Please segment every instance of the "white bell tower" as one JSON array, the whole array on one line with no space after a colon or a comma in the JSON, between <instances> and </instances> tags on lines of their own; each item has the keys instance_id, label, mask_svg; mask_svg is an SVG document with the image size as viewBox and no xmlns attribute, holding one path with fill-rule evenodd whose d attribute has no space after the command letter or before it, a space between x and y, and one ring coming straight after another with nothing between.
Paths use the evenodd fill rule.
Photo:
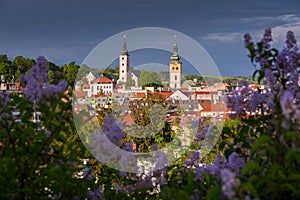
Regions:
<instances>
[{"instance_id":1,"label":"white bell tower","mask_svg":"<svg viewBox=\"0 0 300 200\"><path fill-rule=\"evenodd\" d=\"M127 49L126 39L126 35L124 35L124 39L123 48L119 57L119 78L118 83L126 83L128 80L130 66L130 62L129 55Z\"/></svg>"}]
</instances>

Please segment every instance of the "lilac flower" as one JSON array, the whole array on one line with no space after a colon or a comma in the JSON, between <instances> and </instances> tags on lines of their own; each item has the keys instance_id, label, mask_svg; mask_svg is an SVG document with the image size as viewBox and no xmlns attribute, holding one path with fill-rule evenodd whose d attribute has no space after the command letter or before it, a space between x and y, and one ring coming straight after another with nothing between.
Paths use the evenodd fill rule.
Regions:
<instances>
[{"instance_id":1,"label":"lilac flower","mask_svg":"<svg viewBox=\"0 0 300 200\"><path fill-rule=\"evenodd\" d=\"M197 162L198 162L200 158L200 154L199 151L195 151L197 152L193 152L191 156L185 161L186 166L190 167L195 166Z\"/></svg>"},{"instance_id":2,"label":"lilac flower","mask_svg":"<svg viewBox=\"0 0 300 200\"><path fill-rule=\"evenodd\" d=\"M225 195L227 198L232 199L236 194L235 190L240 184L240 180L234 176L236 175L228 169L223 169L221 173L222 185L222 191Z\"/></svg>"},{"instance_id":3,"label":"lilac flower","mask_svg":"<svg viewBox=\"0 0 300 200\"><path fill-rule=\"evenodd\" d=\"M152 151L157 151L158 149L158 145L155 143L153 143L152 146Z\"/></svg>"},{"instance_id":4,"label":"lilac flower","mask_svg":"<svg viewBox=\"0 0 300 200\"><path fill-rule=\"evenodd\" d=\"M282 111L282 113L285 118L287 122L291 122L291 120L296 122L296 123L300 124L300 109L299 105L296 104L295 101L293 94L289 91L283 91L280 97L280 103Z\"/></svg>"},{"instance_id":5,"label":"lilac flower","mask_svg":"<svg viewBox=\"0 0 300 200\"><path fill-rule=\"evenodd\" d=\"M260 93L261 92L256 91L252 91L250 98L249 96L249 101L247 103L247 111L252 112L256 112L260 104L261 106L262 102L263 104L265 100L265 95Z\"/></svg>"},{"instance_id":6,"label":"lilac flower","mask_svg":"<svg viewBox=\"0 0 300 200\"><path fill-rule=\"evenodd\" d=\"M226 167L233 170L237 176L240 172L243 168L245 164L245 163L244 159L239 156L236 152L233 152L228 158L228 162L226 163Z\"/></svg>"},{"instance_id":7,"label":"lilac flower","mask_svg":"<svg viewBox=\"0 0 300 200\"><path fill-rule=\"evenodd\" d=\"M292 31L288 31L286 37L286 42L285 40L286 46L288 49L291 49L297 46L297 41L295 37L293 32Z\"/></svg>"},{"instance_id":8,"label":"lilac flower","mask_svg":"<svg viewBox=\"0 0 300 200\"><path fill-rule=\"evenodd\" d=\"M201 194L199 190L197 189L196 189L192 192L194 192L190 197L191 200L200 200L201 198Z\"/></svg>"},{"instance_id":9,"label":"lilac flower","mask_svg":"<svg viewBox=\"0 0 300 200\"><path fill-rule=\"evenodd\" d=\"M270 47L270 43L272 40L271 30L272 29L269 28L265 29L265 30L262 40L261 40L263 44L263 48L265 49L269 49Z\"/></svg>"},{"instance_id":10,"label":"lilac flower","mask_svg":"<svg viewBox=\"0 0 300 200\"><path fill-rule=\"evenodd\" d=\"M202 166L196 166L195 172L195 176L193 180L195 181L199 180L204 181L204 175L202 174L207 173L208 173L206 167Z\"/></svg>"},{"instance_id":11,"label":"lilac flower","mask_svg":"<svg viewBox=\"0 0 300 200\"><path fill-rule=\"evenodd\" d=\"M133 147L132 143L127 142L124 146L124 150L131 152L133 152Z\"/></svg>"},{"instance_id":12,"label":"lilac flower","mask_svg":"<svg viewBox=\"0 0 300 200\"><path fill-rule=\"evenodd\" d=\"M11 100L9 96L9 92L7 91L0 91L0 120L2 120L8 117L9 115L6 111L5 113L5 109L8 105L8 104Z\"/></svg>"},{"instance_id":13,"label":"lilac flower","mask_svg":"<svg viewBox=\"0 0 300 200\"><path fill-rule=\"evenodd\" d=\"M27 85L27 88L24 89L24 92L25 96L33 102L39 103L40 102L46 97L50 97L62 92L66 90L67 84L65 81L59 83L57 86L48 84L49 79L48 74L48 68L46 59L41 56L37 58L37 60L36 65L33 66L29 74L23 75L20 76L20 80L23 85Z\"/></svg>"},{"instance_id":14,"label":"lilac flower","mask_svg":"<svg viewBox=\"0 0 300 200\"><path fill-rule=\"evenodd\" d=\"M96 190L92 191L89 191L88 193L88 197L92 199L95 199L100 200L104 199L104 195L102 189L102 188L100 185Z\"/></svg>"},{"instance_id":15,"label":"lilac flower","mask_svg":"<svg viewBox=\"0 0 300 200\"><path fill-rule=\"evenodd\" d=\"M291 73L289 78L287 82L286 83L286 89L294 94L298 93L299 91L299 87L298 82L299 78L299 74L296 70Z\"/></svg>"},{"instance_id":16,"label":"lilac flower","mask_svg":"<svg viewBox=\"0 0 300 200\"><path fill-rule=\"evenodd\" d=\"M208 131L210 126L208 125L210 124L206 124L203 128L202 126L198 131L200 131L196 133L195 136L198 140L203 140L205 138L206 134Z\"/></svg>"},{"instance_id":17,"label":"lilac flower","mask_svg":"<svg viewBox=\"0 0 300 200\"><path fill-rule=\"evenodd\" d=\"M221 171L225 166L227 161L226 160L222 155L218 154L216 158L211 165L207 167L208 171L211 175L215 175L216 177L220 177L220 173Z\"/></svg>"},{"instance_id":18,"label":"lilac flower","mask_svg":"<svg viewBox=\"0 0 300 200\"><path fill-rule=\"evenodd\" d=\"M251 41L252 39L250 35L251 34L246 33L244 36L244 40L245 48L247 48L250 43L253 43Z\"/></svg>"},{"instance_id":19,"label":"lilac flower","mask_svg":"<svg viewBox=\"0 0 300 200\"><path fill-rule=\"evenodd\" d=\"M111 142L115 145L119 147L121 147L122 143L122 140L125 135L124 133L116 123L113 116L111 115L106 115L104 120L104 124L102 125L102 129L104 133Z\"/></svg>"}]
</instances>

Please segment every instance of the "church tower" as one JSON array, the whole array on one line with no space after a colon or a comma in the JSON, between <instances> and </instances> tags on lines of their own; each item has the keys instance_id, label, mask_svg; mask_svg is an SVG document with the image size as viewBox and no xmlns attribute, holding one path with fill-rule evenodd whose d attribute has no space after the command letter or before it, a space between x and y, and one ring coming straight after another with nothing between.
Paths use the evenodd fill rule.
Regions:
<instances>
[{"instance_id":1,"label":"church tower","mask_svg":"<svg viewBox=\"0 0 300 200\"><path fill-rule=\"evenodd\" d=\"M176 34L174 37L174 44L173 49L174 47L173 54L171 57L171 62L169 63L170 69L170 82L169 84L170 88L175 89L181 88L181 79L182 67L182 63L180 62L180 58L178 54L178 48L176 42Z\"/></svg>"},{"instance_id":2,"label":"church tower","mask_svg":"<svg viewBox=\"0 0 300 200\"><path fill-rule=\"evenodd\" d=\"M118 83L126 83L128 79L129 75L130 63L129 55L127 50L126 37L124 34L124 39L123 48L119 57L119 78Z\"/></svg>"}]
</instances>

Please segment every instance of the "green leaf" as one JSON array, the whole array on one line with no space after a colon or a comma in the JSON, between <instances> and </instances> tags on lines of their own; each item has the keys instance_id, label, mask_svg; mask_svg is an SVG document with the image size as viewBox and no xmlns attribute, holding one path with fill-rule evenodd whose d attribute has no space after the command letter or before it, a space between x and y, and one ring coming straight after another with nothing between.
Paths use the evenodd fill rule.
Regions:
<instances>
[{"instance_id":1,"label":"green leaf","mask_svg":"<svg viewBox=\"0 0 300 200\"><path fill-rule=\"evenodd\" d=\"M257 150L258 149L262 146L262 145L267 144L271 142L271 138L267 135L264 134L260 136L255 142L252 148L252 154L254 154Z\"/></svg>"},{"instance_id":2,"label":"green leaf","mask_svg":"<svg viewBox=\"0 0 300 200\"><path fill-rule=\"evenodd\" d=\"M215 187L210 187L207 193L206 198L208 200L213 200L220 199L221 190L220 186L213 186Z\"/></svg>"},{"instance_id":3,"label":"green leaf","mask_svg":"<svg viewBox=\"0 0 300 200\"><path fill-rule=\"evenodd\" d=\"M185 191L181 190L180 189L177 195L175 195L179 198L177 199L188 200L190 199L190 195Z\"/></svg>"},{"instance_id":4,"label":"green leaf","mask_svg":"<svg viewBox=\"0 0 300 200\"><path fill-rule=\"evenodd\" d=\"M252 173L258 170L259 170L259 166L258 165L255 161L250 161L252 162L248 162L243 169L241 173L242 177L243 176L247 174Z\"/></svg>"}]
</instances>

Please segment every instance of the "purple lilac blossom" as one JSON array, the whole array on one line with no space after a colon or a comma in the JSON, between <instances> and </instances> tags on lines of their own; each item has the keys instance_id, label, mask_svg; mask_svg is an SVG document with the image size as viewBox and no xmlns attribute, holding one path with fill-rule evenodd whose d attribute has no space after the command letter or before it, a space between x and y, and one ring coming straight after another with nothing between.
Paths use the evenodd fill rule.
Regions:
<instances>
[{"instance_id":1,"label":"purple lilac blossom","mask_svg":"<svg viewBox=\"0 0 300 200\"><path fill-rule=\"evenodd\" d=\"M239 156L240 155L235 152L233 152L228 158L228 160L226 164L226 168L228 168L234 171L236 175L239 175L241 171L245 165L245 163L244 159Z\"/></svg>"},{"instance_id":2,"label":"purple lilac blossom","mask_svg":"<svg viewBox=\"0 0 300 200\"><path fill-rule=\"evenodd\" d=\"M283 91L280 97L280 103L282 111L282 113L286 120L286 122L293 122L293 121L297 123L300 124L300 109L299 105L295 104L295 100L293 95L292 92L288 91ZM292 121L290 121L291 119Z\"/></svg>"},{"instance_id":3,"label":"purple lilac blossom","mask_svg":"<svg viewBox=\"0 0 300 200\"><path fill-rule=\"evenodd\" d=\"M207 173L214 176L218 178L221 178L222 175L221 174L222 170L227 169L233 171L233 172L235 175L239 175L245 164L245 161L235 152L233 152L229 157L227 161L222 155L218 154L216 158L211 165L201 166L200 165L196 165L195 176L194 180L204 180L204 178L203 174L206 173Z\"/></svg>"},{"instance_id":4,"label":"purple lilac blossom","mask_svg":"<svg viewBox=\"0 0 300 200\"><path fill-rule=\"evenodd\" d=\"M88 197L92 199L95 199L100 200L104 199L104 195L102 189L102 188L100 185L96 190L92 191L89 191L88 193Z\"/></svg>"},{"instance_id":5,"label":"purple lilac blossom","mask_svg":"<svg viewBox=\"0 0 300 200\"><path fill-rule=\"evenodd\" d=\"M286 37L286 42L285 40L286 46L288 49L291 49L297 46L297 41L295 37L293 32L292 31L288 31Z\"/></svg>"},{"instance_id":6,"label":"purple lilac blossom","mask_svg":"<svg viewBox=\"0 0 300 200\"><path fill-rule=\"evenodd\" d=\"M132 143L127 142L126 144L125 142L124 149L125 150L131 152L133 152L133 147Z\"/></svg>"},{"instance_id":7,"label":"purple lilac blossom","mask_svg":"<svg viewBox=\"0 0 300 200\"><path fill-rule=\"evenodd\" d=\"M195 166L198 162L200 158L200 154L199 151L195 151L197 152L193 152L191 156L185 161L186 166L191 167Z\"/></svg>"},{"instance_id":8,"label":"purple lilac blossom","mask_svg":"<svg viewBox=\"0 0 300 200\"><path fill-rule=\"evenodd\" d=\"M125 135L123 131L120 128L115 122L114 117L111 115L106 115L104 120L104 124L102 125L102 129L104 133L111 142L115 145L119 147L121 147L122 143L122 140Z\"/></svg>"},{"instance_id":9,"label":"purple lilac blossom","mask_svg":"<svg viewBox=\"0 0 300 200\"><path fill-rule=\"evenodd\" d=\"M247 48L250 43L252 43L251 39L252 41L252 39L250 34L246 33L244 36L245 49L246 48Z\"/></svg>"},{"instance_id":10,"label":"purple lilac blossom","mask_svg":"<svg viewBox=\"0 0 300 200\"><path fill-rule=\"evenodd\" d=\"M33 102L39 103L40 102L46 97L51 97L56 95L66 90L67 84L66 80L61 82L57 85L54 85L48 84L49 79L48 74L48 67L46 59L41 56L37 58L36 65L35 65L31 68L30 73L25 75L23 73L20 77L20 80L23 85L27 85L27 86L23 91L26 97Z\"/></svg>"},{"instance_id":11,"label":"purple lilac blossom","mask_svg":"<svg viewBox=\"0 0 300 200\"><path fill-rule=\"evenodd\" d=\"M269 28L265 29L265 31L263 37L261 41L263 44L263 48L265 49L269 49L270 47L270 43L272 40L271 30L272 29Z\"/></svg>"},{"instance_id":12,"label":"purple lilac blossom","mask_svg":"<svg viewBox=\"0 0 300 200\"><path fill-rule=\"evenodd\" d=\"M153 143L152 146L152 151L157 151L158 149L158 145L155 143Z\"/></svg>"},{"instance_id":13,"label":"purple lilac blossom","mask_svg":"<svg viewBox=\"0 0 300 200\"><path fill-rule=\"evenodd\" d=\"M9 96L9 92L7 91L0 91L0 120L2 120L8 117L9 115L8 113L3 110L8 106L8 104L11 100Z\"/></svg>"},{"instance_id":14,"label":"purple lilac blossom","mask_svg":"<svg viewBox=\"0 0 300 200\"><path fill-rule=\"evenodd\" d=\"M232 199L236 194L235 190L240 184L240 180L234 176L236 175L228 169L224 169L221 171L222 187L222 191L225 195L227 198Z\"/></svg>"},{"instance_id":15,"label":"purple lilac blossom","mask_svg":"<svg viewBox=\"0 0 300 200\"><path fill-rule=\"evenodd\" d=\"M259 106L265 102L265 96L266 95L262 94L256 90L257 91L252 91L250 97L249 96L249 101L247 103L247 111L254 113L256 113L258 110Z\"/></svg>"}]
</instances>

